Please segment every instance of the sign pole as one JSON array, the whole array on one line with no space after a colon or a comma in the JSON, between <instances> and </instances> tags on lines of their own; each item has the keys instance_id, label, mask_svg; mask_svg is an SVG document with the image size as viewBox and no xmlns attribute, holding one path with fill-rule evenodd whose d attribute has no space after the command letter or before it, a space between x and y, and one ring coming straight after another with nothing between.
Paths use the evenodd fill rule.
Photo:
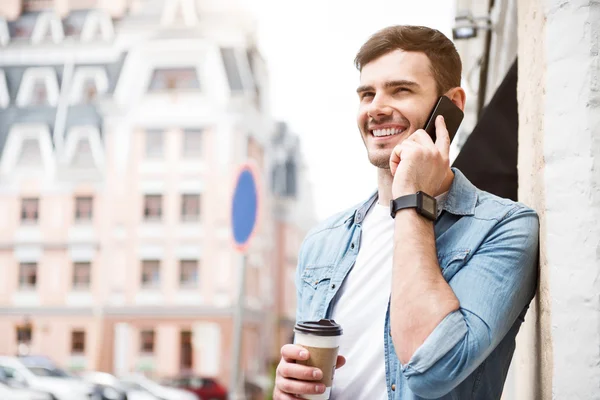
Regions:
<instances>
[{"instance_id":1,"label":"sign pole","mask_svg":"<svg viewBox=\"0 0 600 400\"><path fill-rule=\"evenodd\" d=\"M257 230L257 224L260 218L260 200L259 171L251 161L241 166L237 175L232 201L231 218L234 247L239 254L237 299L233 317L233 331L231 375L229 395L229 400L245 400L245 388L243 384L243 336L245 301L246 269L248 258L248 250L250 242Z\"/></svg>"},{"instance_id":2,"label":"sign pole","mask_svg":"<svg viewBox=\"0 0 600 400\"><path fill-rule=\"evenodd\" d=\"M240 381L242 367L241 365L242 359L241 355L242 351L242 337L245 303L244 305L245 291L246 273L247 255L244 253L239 256L238 275L239 276L237 293L238 295L234 316L232 371L232 378L230 386L231 389L230 400L244 400L245 398L243 386Z\"/></svg>"}]
</instances>

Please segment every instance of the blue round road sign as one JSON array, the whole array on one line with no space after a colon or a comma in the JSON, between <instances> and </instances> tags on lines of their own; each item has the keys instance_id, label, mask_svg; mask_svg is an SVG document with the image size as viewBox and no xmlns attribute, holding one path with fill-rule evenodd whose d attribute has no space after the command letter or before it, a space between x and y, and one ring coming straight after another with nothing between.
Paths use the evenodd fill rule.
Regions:
<instances>
[{"instance_id":1,"label":"blue round road sign","mask_svg":"<svg viewBox=\"0 0 600 400\"><path fill-rule=\"evenodd\" d=\"M231 219L234 242L239 251L245 251L255 230L258 220L259 201L258 180L258 175L255 168L250 164L244 164L241 167L237 177L233 198Z\"/></svg>"}]
</instances>

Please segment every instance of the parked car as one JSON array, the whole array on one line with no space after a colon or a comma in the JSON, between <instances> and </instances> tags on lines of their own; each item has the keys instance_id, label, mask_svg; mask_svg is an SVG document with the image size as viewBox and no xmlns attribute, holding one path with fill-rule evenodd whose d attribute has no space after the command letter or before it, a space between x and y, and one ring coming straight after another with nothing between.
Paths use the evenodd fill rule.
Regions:
<instances>
[{"instance_id":1,"label":"parked car","mask_svg":"<svg viewBox=\"0 0 600 400\"><path fill-rule=\"evenodd\" d=\"M93 387L57 368L49 368L45 366L26 365L18 357L0 356L0 368L9 383L11 387L25 388L48 393L52 395L56 400L84 400L93 399Z\"/></svg>"},{"instance_id":2,"label":"parked car","mask_svg":"<svg viewBox=\"0 0 600 400\"><path fill-rule=\"evenodd\" d=\"M15 388L8 385L4 383L0 383L0 399L5 400L53 400L50 394L25 388Z\"/></svg>"},{"instance_id":3,"label":"parked car","mask_svg":"<svg viewBox=\"0 0 600 400\"><path fill-rule=\"evenodd\" d=\"M103 389L102 392L103 399L110 400L158 400L155 396L142 388L132 388L125 385L114 376L108 373L100 372L85 372L80 375L86 382L90 382Z\"/></svg>"},{"instance_id":4,"label":"parked car","mask_svg":"<svg viewBox=\"0 0 600 400\"><path fill-rule=\"evenodd\" d=\"M170 386L187 390L197 395L202 400L226 400L228 396L227 389L214 378L202 377L190 374L186 375L184 374L167 380L166 383Z\"/></svg>"},{"instance_id":5,"label":"parked car","mask_svg":"<svg viewBox=\"0 0 600 400\"><path fill-rule=\"evenodd\" d=\"M165 400L202 400L195 394L189 391L168 386L162 385L148 378L141 374L137 374L126 376L120 379L121 382L125 387L138 388L144 389L158 398Z\"/></svg>"},{"instance_id":6,"label":"parked car","mask_svg":"<svg viewBox=\"0 0 600 400\"><path fill-rule=\"evenodd\" d=\"M40 391L22 387L15 387L11 386L10 381L5 375L3 370L0 368L0 399L5 400L53 400L50 394Z\"/></svg>"}]
</instances>

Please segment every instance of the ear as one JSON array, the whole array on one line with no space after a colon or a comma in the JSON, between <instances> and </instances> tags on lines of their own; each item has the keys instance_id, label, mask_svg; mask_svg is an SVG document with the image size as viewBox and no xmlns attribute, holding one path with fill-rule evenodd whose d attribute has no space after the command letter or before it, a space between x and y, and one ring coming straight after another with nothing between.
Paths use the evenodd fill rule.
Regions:
<instances>
[{"instance_id":1,"label":"ear","mask_svg":"<svg viewBox=\"0 0 600 400\"><path fill-rule=\"evenodd\" d=\"M456 87L451 89L447 92L445 94L454 104L462 110L464 111L465 106L466 102L466 94L463 88L459 87Z\"/></svg>"}]
</instances>

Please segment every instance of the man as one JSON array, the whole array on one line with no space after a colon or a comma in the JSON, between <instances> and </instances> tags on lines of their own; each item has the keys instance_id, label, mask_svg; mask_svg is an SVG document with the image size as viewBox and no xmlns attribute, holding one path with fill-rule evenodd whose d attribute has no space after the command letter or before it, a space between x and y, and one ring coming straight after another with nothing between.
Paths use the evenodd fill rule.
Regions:
<instances>
[{"instance_id":1,"label":"man","mask_svg":"<svg viewBox=\"0 0 600 400\"><path fill-rule=\"evenodd\" d=\"M358 125L371 163L378 168L378 190L368 201L323 222L308 234L301 248L297 273L297 321L335 319L344 329L331 398L338 400L421 399L499 399L515 347L515 338L535 290L537 275L538 219L535 212L522 205L478 190L457 170L449 167L449 137L442 116L436 120L437 138L435 142L422 128L439 96L444 95L463 110L466 92L460 87L461 61L453 43L438 31L424 27L394 26L376 33L361 47L355 61L360 73ZM324 392L323 384L314 383L322 377L322 371L294 363L310 356L301 346L285 345L277 372L274 398L280 400ZM437 212L428 217L414 207L390 209L390 199L415 199L418 191L437 199Z\"/></svg>"}]
</instances>

